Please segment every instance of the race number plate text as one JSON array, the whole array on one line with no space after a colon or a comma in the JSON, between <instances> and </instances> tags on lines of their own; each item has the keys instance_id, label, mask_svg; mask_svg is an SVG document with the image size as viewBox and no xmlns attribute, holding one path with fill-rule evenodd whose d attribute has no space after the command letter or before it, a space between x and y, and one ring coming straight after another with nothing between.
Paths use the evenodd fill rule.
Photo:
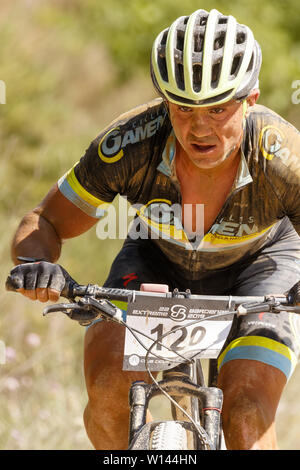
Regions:
<instances>
[{"instance_id":1,"label":"race number plate text","mask_svg":"<svg viewBox=\"0 0 300 470\"><path fill-rule=\"evenodd\" d=\"M128 304L126 323L131 327L146 334L149 339L136 332L137 336L145 348L133 336L130 331L126 329L123 370L145 370L145 358L147 350L153 345L148 360L149 368L154 371L168 369L176 366L182 360L176 353L189 358L195 355L204 358L216 358L221 350L232 325L233 315L228 313L228 301L218 300L206 300L199 305L199 300L183 298L154 298L148 299L144 298L138 298L133 302Z\"/></svg>"}]
</instances>

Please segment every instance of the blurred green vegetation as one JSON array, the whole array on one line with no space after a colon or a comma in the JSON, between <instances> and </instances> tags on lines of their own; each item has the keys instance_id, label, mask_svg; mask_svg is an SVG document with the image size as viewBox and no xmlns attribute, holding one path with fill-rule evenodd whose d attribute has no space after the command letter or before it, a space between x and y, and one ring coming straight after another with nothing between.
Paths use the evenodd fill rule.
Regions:
<instances>
[{"instance_id":1,"label":"blurred green vegetation","mask_svg":"<svg viewBox=\"0 0 300 470\"><path fill-rule=\"evenodd\" d=\"M62 27L75 27L84 38L103 41L118 69L117 84L122 83L135 75L137 70L147 71L149 67L149 60L152 43L155 36L179 16L186 15L200 8L208 10L215 8L224 13L235 15L239 22L249 25L252 29L256 38L261 45L263 54L263 64L261 78L261 88L264 103L280 113L288 113L290 106L290 90L292 80L300 76L300 34L299 27L300 5L299 0L278 0L262 2L258 0L229 2L225 0L217 0L213 2L209 0L185 0L185 2L170 0L151 1L147 0L112 0L108 2L98 2L94 0L61 1L61 9L54 10L48 7L44 13L45 26L53 26L58 24Z\"/></svg>"},{"instance_id":2,"label":"blurred green vegetation","mask_svg":"<svg viewBox=\"0 0 300 470\"><path fill-rule=\"evenodd\" d=\"M226 14L232 14L252 28L263 50L263 63L261 77L261 103L271 107L299 127L299 108L291 102L292 82L300 78L300 34L299 30L300 6L299 0L232 0L200 1L190 0L110 0L109 2L89 0L0 0L0 79L6 83L6 105L0 105L0 144L1 148L0 199L1 237L0 252L2 269L0 274L2 311L0 318L0 340L5 341L9 353L6 365L0 365L0 449L91 448L82 426L82 412L86 399L82 370L82 353L83 329L62 318L45 319L41 317L42 306L4 291L5 278L11 267L10 254L10 240L22 216L40 202L53 183L80 158L91 141L106 124L122 112L155 96L149 76L149 56L154 37L178 16L188 14L199 8L210 9L215 7ZM66 242L60 262L81 282L103 282L113 259L123 240L98 240L94 229L80 238ZM299 427L300 411L295 411L298 405L288 407L296 396L297 378L296 373L287 390L287 398L282 402L279 417L283 426L280 437L283 448L299 448L295 430ZM286 426L295 422L291 432L287 433ZM288 412L293 408L293 416Z\"/></svg>"}]
</instances>

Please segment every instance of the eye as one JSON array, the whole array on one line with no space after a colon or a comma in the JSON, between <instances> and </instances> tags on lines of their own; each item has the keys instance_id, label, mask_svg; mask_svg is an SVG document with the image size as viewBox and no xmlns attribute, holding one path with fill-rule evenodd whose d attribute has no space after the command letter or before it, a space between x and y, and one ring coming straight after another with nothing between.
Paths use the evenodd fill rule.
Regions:
<instances>
[{"instance_id":1,"label":"eye","mask_svg":"<svg viewBox=\"0 0 300 470\"><path fill-rule=\"evenodd\" d=\"M192 108L191 107L183 106L178 106L178 109L182 112L187 113L192 111Z\"/></svg>"},{"instance_id":2,"label":"eye","mask_svg":"<svg viewBox=\"0 0 300 470\"><path fill-rule=\"evenodd\" d=\"M217 115L222 114L225 110L226 109L219 107L217 107L210 110L211 115L212 114L216 114Z\"/></svg>"}]
</instances>

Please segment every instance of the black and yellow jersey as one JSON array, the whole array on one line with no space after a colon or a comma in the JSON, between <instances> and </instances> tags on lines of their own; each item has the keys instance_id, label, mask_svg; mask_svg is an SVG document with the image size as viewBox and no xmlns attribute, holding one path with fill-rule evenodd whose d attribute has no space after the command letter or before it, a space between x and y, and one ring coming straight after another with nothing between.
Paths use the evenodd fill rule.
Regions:
<instances>
[{"instance_id":1,"label":"black and yellow jersey","mask_svg":"<svg viewBox=\"0 0 300 470\"><path fill-rule=\"evenodd\" d=\"M112 202L118 193L139 209L136 222L146 228L149 235L171 262L175 263L190 279L198 279L200 272L223 268L254 254L271 240L281 236L287 230L291 230L291 223L300 235L300 133L289 123L268 108L258 105L253 106L246 120L241 151L241 159L236 179L224 205L211 228L201 239L191 240L184 231L180 211L174 209L181 207L181 191L174 169L176 139L165 106L160 98L136 108L122 115L108 126L90 145L85 154L78 163L59 180L58 185L61 193L88 215L101 219L108 204Z\"/></svg>"}]
</instances>

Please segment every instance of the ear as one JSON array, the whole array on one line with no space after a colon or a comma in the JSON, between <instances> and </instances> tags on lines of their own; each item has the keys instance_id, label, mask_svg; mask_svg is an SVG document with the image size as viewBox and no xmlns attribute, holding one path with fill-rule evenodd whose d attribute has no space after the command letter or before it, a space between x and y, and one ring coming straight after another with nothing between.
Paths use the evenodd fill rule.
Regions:
<instances>
[{"instance_id":1,"label":"ear","mask_svg":"<svg viewBox=\"0 0 300 470\"><path fill-rule=\"evenodd\" d=\"M250 94L247 98L246 100L249 107L254 106L258 99L260 95L260 91L257 87L256 89L253 89Z\"/></svg>"},{"instance_id":2,"label":"ear","mask_svg":"<svg viewBox=\"0 0 300 470\"><path fill-rule=\"evenodd\" d=\"M169 104L168 99L167 101L164 97L163 102L164 106L168 114L169 114Z\"/></svg>"}]
</instances>

